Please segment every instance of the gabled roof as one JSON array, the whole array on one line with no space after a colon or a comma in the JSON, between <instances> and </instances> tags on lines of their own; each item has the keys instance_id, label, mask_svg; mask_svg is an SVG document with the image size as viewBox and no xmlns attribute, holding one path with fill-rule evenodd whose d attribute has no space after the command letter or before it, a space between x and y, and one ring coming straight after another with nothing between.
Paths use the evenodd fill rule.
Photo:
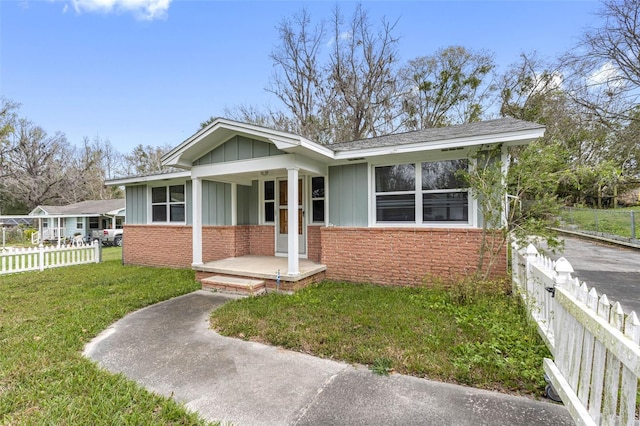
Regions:
<instances>
[{"instance_id":1,"label":"gabled roof","mask_svg":"<svg viewBox=\"0 0 640 426\"><path fill-rule=\"evenodd\" d=\"M297 154L301 158L307 158L325 166L348 161L381 158L389 155L421 153L440 150L444 151L491 144L503 144L507 146L526 144L544 135L545 126L539 124L510 118L503 118L481 122L421 130L328 145L321 145L296 134L217 117L211 124L197 132L161 158L163 165L182 168L186 171L167 175L158 174L123 178L108 181L107 185L120 185L140 183L160 180L190 178L193 162L208 152L223 144L233 137L239 135L253 139L274 144L277 148L287 154ZM219 164L220 170L226 166Z\"/></svg>"},{"instance_id":2,"label":"gabled roof","mask_svg":"<svg viewBox=\"0 0 640 426\"><path fill-rule=\"evenodd\" d=\"M352 151L403 145L423 143L451 141L504 134L512 134L516 132L526 132L534 130L544 130L544 125L533 123L512 118L501 118L493 120L438 128L433 128L383 136L347 142L333 144L329 147L336 152Z\"/></svg>"},{"instance_id":3,"label":"gabled roof","mask_svg":"<svg viewBox=\"0 0 640 426\"><path fill-rule=\"evenodd\" d=\"M93 215L97 216L105 214L117 215L119 211L125 209L125 199L113 199L109 200L89 200L63 206L53 206L41 205L35 208L29 215L39 215L35 212L40 211L46 215L57 216L71 216L75 215L82 216L89 216Z\"/></svg>"}]
</instances>

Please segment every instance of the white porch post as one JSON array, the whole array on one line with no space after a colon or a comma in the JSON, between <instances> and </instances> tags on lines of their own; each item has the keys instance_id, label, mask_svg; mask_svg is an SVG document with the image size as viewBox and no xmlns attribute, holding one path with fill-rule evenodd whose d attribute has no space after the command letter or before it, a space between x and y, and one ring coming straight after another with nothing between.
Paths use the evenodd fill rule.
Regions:
<instances>
[{"instance_id":1,"label":"white porch post","mask_svg":"<svg viewBox=\"0 0 640 426\"><path fill-rule=\"evenodd\" d=\"M231 183L231 225L236 227L237 223L237 184L235 183Z\"/></svg>"},{"instance_id":2,"label":"white porch post","mask_svg":"<svg viewBox=\"0 0 640 426\"><path fill-rule=\"evenodd\" d=\"M199 178L193 178L192 181L192 257L192 265L203 265L202 242L202 180Z\"/></svg>"},{"instance_id":3,"label":"white porch post","mask_svg":"<svg viewBox=\"0 0 640 426\"><path fill-rule=\"evenodd\" d=\"M288 168L288 203L287 207L288 221L288 275L299 275L299 265L298 214L298 168Z\"/></svg>"},{"instance_id":4,"label":"white porch post","mask_svg":"<svg viewBox=\"0 0 640 426\"><path fill-rule=\"evenodd\" d=\"M58 247L62 246L61 245L61 219L59 216L57 219L58 243Z\"/></svg>"}]
</instances>

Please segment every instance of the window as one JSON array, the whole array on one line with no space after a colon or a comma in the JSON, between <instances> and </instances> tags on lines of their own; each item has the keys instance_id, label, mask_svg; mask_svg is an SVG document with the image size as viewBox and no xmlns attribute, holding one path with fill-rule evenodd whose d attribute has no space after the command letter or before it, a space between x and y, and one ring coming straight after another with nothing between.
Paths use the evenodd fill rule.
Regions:
<instances>
[{"instance_id":1,"label":"window","mask_svg":"<svg viewBox=\"0 0 640 426\"><path fill-rule=\"evenodd\" d=\"M376 222L404 222L415 223L438 222L453 222L468 223L469 195L464 183L460 178L458 171L468 169L468 160L464 159L375 167Z\"/></svg>"},{"instance_id":2,"label":"window","mask_svg":"<svg viewBox=\"0 0 640 426\"><path fill-rule=\"evenodd\" d=\"M382 222L415 222L415 164L403 164L401 165L378 167L375 170L376 212L377 221Z\"/></svg>"},{"instance_id":3,"label":"window","mask_svg":"<svg viewBox=\"0 0 640 426\"><path fill-rule=\"evenodd\" d=\"M466 185L459 175L459 171L468 169L468 159L454 160L422 163L421 169L422 181L422 209L424 222L468 222L468 190L461 189Z\"/></svg>"},{"instance_id":4,"label":"window","mask_svg":"<svg viewBox=\"0 0 640 426\"><path fill-rule=\"evenodd\" d=\"M312 213L312 222L325 222L325 181L324 177L312 177L311 179Z\"/></svg>"},{"instance_id":5,"label":"window","mask_svg":"<svg viewBox=\"0 0 640 426\"><path fill-rule=\"evenodd\" d=\"M174 185L165 187L156 187L152 188L152 222L185 222L185 189L184 185Z\"/></svg>"},{"instance_id":6,"label":"window","mask_svg":"<svg viewBox=\"0 0 640 426\"><path fill-rule=\"evenodd\" d=\"M275 181L264 181L264 197L265 201L264 206L264 222L275 222Z\"/></svg>"},{"instance_id":7,"label":"window","mask_svg":"<svg viewBox=\"0 0 640 426\"><path fill-rule=\"evenodd\" d=\"M84 223L83 223L84 221L82 217L78 217L76 220L76 229L80 230L83 229Z\"/></svg>"},{"instance_id":8,"label":"window","mask_svg":"<svg viewBox=\"0 0 640 426\"><path fill-rule=\"evenodd\" d=\"M100 229L99 224L99 217L89 217L89 229Z\"/></svg>"}]
</instances>

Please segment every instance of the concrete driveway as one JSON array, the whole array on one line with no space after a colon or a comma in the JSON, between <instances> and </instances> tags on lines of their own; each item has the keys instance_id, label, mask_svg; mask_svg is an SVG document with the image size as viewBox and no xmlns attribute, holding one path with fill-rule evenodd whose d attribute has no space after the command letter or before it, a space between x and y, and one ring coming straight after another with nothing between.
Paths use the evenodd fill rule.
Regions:
<instances>
[{"instance_id":1,"label":"concrete driveway","mask_svg":"<svg viewBox=\"0 0 640 426\"><path fill-rule=\"evenodd\" d=\"M209 313L229 300L230 296L201 291L193 293L151 306L131 314L111 326L85 347L85 354L109 371L123 374L157 393L175 398L207 419L228 422L238 425L436 425L573 425L572 420L563 406L546 402L399 375L384 377L374 375L366 368L319 358L270 346L223 337L208 328Z\"/></svg>"},{"instance_id":2,"label":"concrete driveway","mask_svg":"<svg viewBox=\"0 0 640 426\"><path fill-rule=\"evenodd\" d=\"M599 295L606 294L610 301L620 303L626 313L633 311L640 315L640 250L617 246L608 245L575 238L563 237L565 244L563 251L551 256L554 260L563 255L571 264L575 271L572 275L587 283L589 288L595 287Z\"/></svg>"}]
</instances>

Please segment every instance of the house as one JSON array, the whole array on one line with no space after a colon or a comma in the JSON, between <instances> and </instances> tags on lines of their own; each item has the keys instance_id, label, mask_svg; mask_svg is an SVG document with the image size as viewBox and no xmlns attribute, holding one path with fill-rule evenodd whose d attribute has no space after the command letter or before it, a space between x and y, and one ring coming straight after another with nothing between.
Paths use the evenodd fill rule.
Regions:
<instances>
[{"instance_id":1,"label":"house","mask_svg":"<svg viewBox=\"0 0 640 426\"><path fill-rule=\"evenodd\" d=\"M506 147L528 143L544 135L544 126L509 118L391 135L324 146L294 134L220 118L187 139L164 156L163 164L183 171L114 179L106 184L126 187L126 209L124 263L195 268L198 281L212 275L266 280L267 285L293 289L324 278L385 284L418 284L428 274L448 276L470 272L475 268L481 237L481 223L477 203L457 177L456 171L472 166L471 153L499 143L506 157ZM506 253L504 261L496 266L497 274L506 274Z\"/></svg>"},{"instance_id":2,"label":"house","mask_svg":"<svg viewBox=\"0 0 640 426\"><path fill-rule=\"evenodd\" d=\"M82 235L85 239L89 239L94 231L105 229L122 228L125 214L125 199L112 199L110 200L89 200L63 206L57 206L39 205L28 214L33 218L38 230L33 239L38 242L45 241L61 241L68 238L70 239L77 235Z\"/></svg>"}]
</instances>

